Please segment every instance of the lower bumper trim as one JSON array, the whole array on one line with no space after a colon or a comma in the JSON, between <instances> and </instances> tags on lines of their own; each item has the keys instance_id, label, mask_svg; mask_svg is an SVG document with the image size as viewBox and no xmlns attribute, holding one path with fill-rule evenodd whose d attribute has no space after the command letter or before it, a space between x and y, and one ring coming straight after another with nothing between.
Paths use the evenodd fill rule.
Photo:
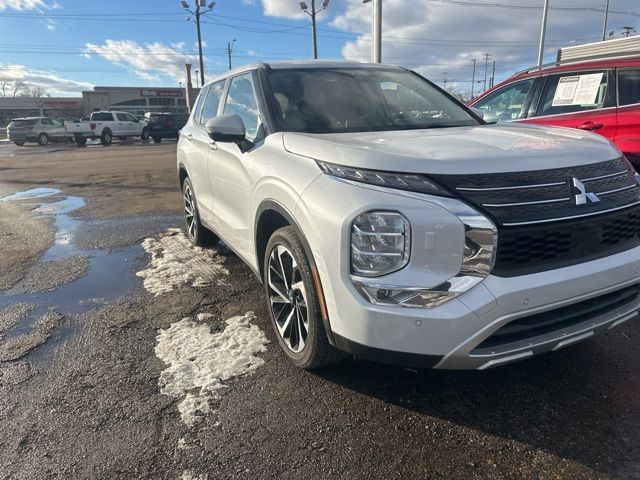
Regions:
<instances>
[{"instance_id":1,"label":"lower bumper trim","mask_svg":"<svg viewBox=\"0 0 640 480\"><path fill-rule=\"evenodd\" d=\"M360 358L380 363L391 364L406 367L420 368L429 369L434 367L444 357L437 355L420 354L381 349L364 345L350 340L337 334L334 332L335 345L339 349Z\"/></svg>"}]
</instances>

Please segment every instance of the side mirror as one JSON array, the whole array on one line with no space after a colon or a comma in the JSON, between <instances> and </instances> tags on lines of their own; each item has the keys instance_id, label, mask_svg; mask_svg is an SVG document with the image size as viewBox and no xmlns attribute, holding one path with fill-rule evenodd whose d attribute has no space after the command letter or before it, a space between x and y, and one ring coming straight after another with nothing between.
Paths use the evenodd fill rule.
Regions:
<instances>
[{"instance_id":1,"label":"side mirror","mask_svg":"<svg viewBox=\"0 0 640 480\"><path fill-rule=\"evenodd\" d=\"M207 133L212 140L225 143L238 142L243 142L245 139L246 133L244 124L240 116L233 114L235 115L224 115L210 119L205 126Z\"/></svg>"},{"instance_id":2,"label":"side mirror","mask_svg":"<svg viewBox=\"0 0 640 480\"><path fill-rule=\"evenodd\" d=\"M473 112L475 114L479 117L483 119L484 119L484 111L481 110L481 109L473 107L470 107L470 108Z\"/></svg>"}]
</instances>

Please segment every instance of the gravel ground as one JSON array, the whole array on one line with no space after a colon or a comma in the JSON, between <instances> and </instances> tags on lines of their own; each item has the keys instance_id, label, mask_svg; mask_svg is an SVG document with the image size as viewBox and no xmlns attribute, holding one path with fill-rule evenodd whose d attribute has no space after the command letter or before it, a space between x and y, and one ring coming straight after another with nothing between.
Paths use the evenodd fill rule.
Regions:
<instances>
[{"instance_id":1,"label":"gravel ground","mask_svg":"<svg viewBox=\"0 0 640 480\"><path fill-rule=\"evenodd\" d=\"M549 479L640 478L640 325L637 320L572 348L484 373L417 371L350 359L311 373L294 368L280 354L269 324L262 289L247 267L227 250L221 250L228 275L221 281L198 287L185 284L157 297L147 293L134 273L150 265L139 242L181 224L175 168L175 143L151 144L124 142L105 148L62 146L39 148L0 144L0 195L42 186L61 190L57 198L82 197L87 205L62 216L40 216L24 203L0 202L0 455L0 478L175 479L184 478L336 478L365 479L524 478ZM223 329L225 319L251 311L271 342L259 356L265 362L252 374L226 380L192 429L181 420L178 399L161 394L158 380L166 366L155 354L157 330L196 314L217 333ZM70 247L58 243L61 224L72 227ZM18 286L29 295L10 298L6 290ZM53 251L57 259L46 260Z\"/></svg>"}]
</instances>

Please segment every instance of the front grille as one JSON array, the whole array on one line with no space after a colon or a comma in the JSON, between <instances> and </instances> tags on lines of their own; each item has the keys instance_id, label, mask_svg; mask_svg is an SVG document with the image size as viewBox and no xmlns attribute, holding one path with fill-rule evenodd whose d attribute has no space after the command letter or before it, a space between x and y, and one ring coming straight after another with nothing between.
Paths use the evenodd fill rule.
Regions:
<instances>
[{"instance_id":1,"label":"front grille","mask_svg":"<svg viewBox=\"0 0 640 480\"><path fill-rule=\"evenodd\" d=\"M559 268L597 259L633 248L640 245L640 205L622 211L571 221L515 227L503 227L499 230L497 254L493 271L495 275L506 277L534 273L547 270L551 267Z\"/></svg>"},{"instance_id":2,"label":"front grille","mask_svg":"<svg viewBox=\"0 0 640 480\"><path fill-rule=\"evenodd\" d=\"M553 310L515 320L503 326L477 346L476 350L495 348L525 340L529 340L536 337L586 322L616 309L636 302L640 293L640 288L637 284L629 287L602 295L591 299Z\"/></svg>"},{"instance_id":3,"label":"front grille","mask_svg":"<svg viewBox=\"0 0 640 480\"><path fill-rule=\"evenodd\" d=\"M442 175L432 177L456 193L465 201L484 213L495 222L498 228L498 245L494 274L500 276L514 276L568 266L600 258L632 248L640 244L640 188L626 162L621 158L615 160L577 167L506 173L462 175ZM600 201L577 205L574 197L577 192L570 184L574 178L583 184L587 193L595 193Z\"/></svg>"}]
</instances>

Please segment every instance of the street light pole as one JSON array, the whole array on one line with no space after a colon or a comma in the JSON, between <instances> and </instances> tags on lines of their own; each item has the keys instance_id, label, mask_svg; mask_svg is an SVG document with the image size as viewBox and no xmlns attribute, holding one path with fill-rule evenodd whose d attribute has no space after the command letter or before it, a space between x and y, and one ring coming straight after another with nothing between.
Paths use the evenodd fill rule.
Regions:
<instances>
[{"instance_id":1,"label":"street light pole","mask_svg":"<svg viewBox=\"0 0 640 480\"><path fill-rule=\"evenodd\" d=\"M543 62L544 54L544 49L546 30L549 5L549 0L544 0L543 14L542 21L540 38L538 56L538 64L537 62L538 67L542 66Z\"/></svg>"},{"instance_id":2,"label":"street light pole","mask_svg":"<svg viewBox=\"0 0 640 480\"><path fill-rule=\"evenodd\" d=\"M603 28L602 37L602 41L605 41L606 37L608 20L608 16L610 0L606 0L605 11Z\"/></svg>"},{"instance_id":3,"label":"street light pole","mask_svg":"<svg viewBox=\"0 0 640 480\"><path fill-rule=\"evenodd\" d=\"M305 1L299 3L302 10L306 13L310 15L311 19L312 33L313 56L314 60L318 58L317 41L317 37L316 18L317 14L327 9L329 4L329 0L323 0L321 9L316 10L316 0L311 0L311 9L309 9Z\"/></svg>"},{"instance_id":4,"label":"street light pole","mask_svg":"<svg viewBox=\"0 0 640 480\"><path fill-rule=\"evenodd\" d=\"M472 59L471 61L473 62L472 80L471 91L471 97L473 100L474 96L475 76L476 70L476 59Z\"/></svg>"},{"instance_id":5,"label":"street light pole","mask_svg":"<svg viewBox=\"0 0 640 480\"><path fill-rule=\"evenodd\" d=\"M489 53L485 53L484 55L485 65L484 73L483 90L486 91L487 89L487 82L488 64L490 55Z\"/></svg>"},{"instance_id":6,"label":"street light pole","mask_svg":"<svg viewBox=\"0 0 640 480\"><path fill-rule=\"evenodd\" d=\"M181 4L184 9L195 17L199 55L200 77L200 83L203 87L205 83L205 76L203 55L200 20L201 15L205 14L213 10L215 6L215 1L213 1L206 6L206 0L196 0L196 7L195 12L191 11L189 4L186 0L182 0Z\"/></svg>"},{"instance_id":7,"label":"street light pole","mask_svg":"<svg viewBox=\"0 0 640 480\"><path fill-rule=\"evenodd\" d=\"M372 19L371 42L371 61L375 63L381 63L381 52L382 8L382 0L363 0L363 3L372 3Z\"/></svg>"}]
</instances>

